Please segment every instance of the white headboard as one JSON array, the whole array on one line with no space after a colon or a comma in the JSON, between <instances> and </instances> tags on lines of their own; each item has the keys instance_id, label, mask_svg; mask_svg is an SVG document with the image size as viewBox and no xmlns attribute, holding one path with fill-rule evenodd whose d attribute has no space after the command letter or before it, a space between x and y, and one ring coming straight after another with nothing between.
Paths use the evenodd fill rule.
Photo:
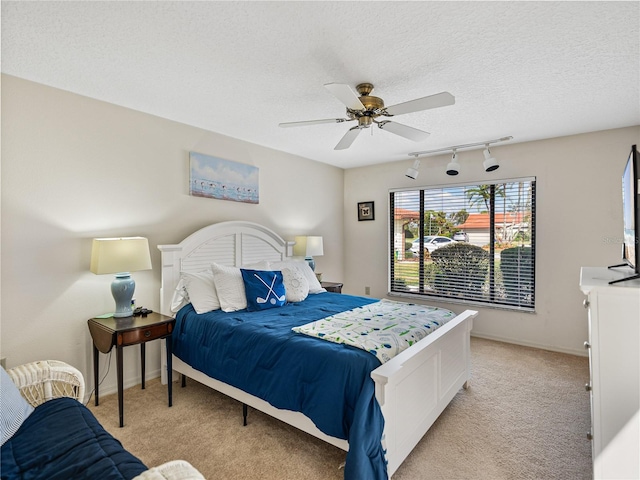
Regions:
<instances>
[{"instance_id":1,"label":"white headboard","mask_svg":"<svg viewBox=\"0 0 640 480\"><path fill-rule=\"evenodd\" d=\"M163 314L172 315L170 308L172 298L182 272L198 272L208 269L213 262L229 266L240 266L264 260L269 261L280 261L291 255L294 242L288 242L268 228L255 223L242 221L229 221L210 225L195 232L176 245L158 245L161 255L161 267L160 309Z\"/></svg>"}]
</instances>

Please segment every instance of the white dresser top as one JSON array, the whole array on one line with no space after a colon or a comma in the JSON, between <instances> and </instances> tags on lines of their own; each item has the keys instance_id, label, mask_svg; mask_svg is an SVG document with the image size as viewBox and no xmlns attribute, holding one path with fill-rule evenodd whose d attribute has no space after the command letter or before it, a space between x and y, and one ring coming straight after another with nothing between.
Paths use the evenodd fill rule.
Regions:
<instances>
[{"instance_id":1,"label":"white dresser top","mask_svg":"<svg viewBox=\"0 0 640 480\"><path fill-rule=\"evenodd\" d=\"M581 267L580 288L586 294L595 288L617 289L619 293L626 292L640 296L640 279L635 279L621 282L611 285L607 282L628 277L633 275L633 270L629 267L618 267L610 269L606 267Z\"/></svg>"}]
</instances>

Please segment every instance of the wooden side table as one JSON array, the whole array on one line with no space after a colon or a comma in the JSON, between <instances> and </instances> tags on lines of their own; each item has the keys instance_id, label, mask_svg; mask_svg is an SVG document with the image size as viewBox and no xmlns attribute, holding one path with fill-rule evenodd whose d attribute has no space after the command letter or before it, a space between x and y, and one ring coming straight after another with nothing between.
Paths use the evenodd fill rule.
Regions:
<instances>
[{"instance_id":1,"label":"wooden side table","mask_svg":"<svg viewBox=\"0 0 640 480\"><path fill-rule=\"evenodd\" d=\"M118 399L119 411L119 425L123 428L123 347L131 345L140 344L142 380L141 381L142 389L145 389L145 343L157 339L166 338L168 379L171 379L172 363L172 347L171 336L175 323L174 318L154 312L144 316L135 316L119 318L93 318L87 321L93 342L93 359L95 390L95 406L99 405L99 352L106 353L110 352L113 346L116 346ZM168 381L168 405L172 407L172 382Z\"/></svg>"},{"instance_id":2,"label":"wooden side table","mask_svg":"<svg viewBox=\"0 0 640 480\"><path fill-rule=\"evenodd\" d=\"M343 283L329 282L322 281L321 284L322 288L324 288L329 292L337 293L341 293L343 285Z\"/></svg>"}]
</instances>

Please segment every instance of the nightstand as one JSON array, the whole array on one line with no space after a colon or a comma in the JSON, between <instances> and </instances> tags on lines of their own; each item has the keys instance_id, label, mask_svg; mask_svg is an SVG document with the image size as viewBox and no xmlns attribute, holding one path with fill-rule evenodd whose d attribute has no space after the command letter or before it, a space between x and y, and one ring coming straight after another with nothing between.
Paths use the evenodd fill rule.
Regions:
<instances>
[{"instance_id":1,"label":"nightstand","mask_svg":"<svg viewBox=\"0 0 640 480\"><path fill-rule=\"evenodd\" d=\"M329 292L337 293L341 293L342 288L344 283L328 282L323 281L321 284L322 288L324 288Z\"/></svg>"},{"instance_id":2,"label":"nightstand","mask_svg":"<svg viewBox=\"0 0 640 480\"><path fill-rule=\"evenodd\" d=\"M87 321L93 342L93 357L95 392L95 406L99 405L99 352L109 353L114 345L116 348L118 396L119 414L119 425L123 428L123 347L140 343L142 384L142 389L145 389L145 348L146 342L166 337L167 365L168 378L171 378L172 365L171 336L175 323L174 318L153 312L145 316L135 316L119 318L93 318ZM172 407L172 382L168 381L168 404Z\"/></svg>"}]
</instances>

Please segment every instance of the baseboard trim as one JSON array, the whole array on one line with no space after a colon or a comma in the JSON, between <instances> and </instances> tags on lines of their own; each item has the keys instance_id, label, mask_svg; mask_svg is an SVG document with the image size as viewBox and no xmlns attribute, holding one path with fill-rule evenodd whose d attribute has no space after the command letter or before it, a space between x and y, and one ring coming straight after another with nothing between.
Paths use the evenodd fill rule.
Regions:
<instances>
[{"instance_id":1,"label":"baseboard trim","mask_svg":"<svg viewBox=\"0 0 640 480\"><path fill-rule=\"evenodd\" d=\"M585 357L589 355L585 350L577 349L571 349L558 347L539 344L531 342L525 342L518 340L493 335L479 334L475 333L472 331L470 336L474 337L506 343L550 351Z\"/></svg>"}]
</instances>

